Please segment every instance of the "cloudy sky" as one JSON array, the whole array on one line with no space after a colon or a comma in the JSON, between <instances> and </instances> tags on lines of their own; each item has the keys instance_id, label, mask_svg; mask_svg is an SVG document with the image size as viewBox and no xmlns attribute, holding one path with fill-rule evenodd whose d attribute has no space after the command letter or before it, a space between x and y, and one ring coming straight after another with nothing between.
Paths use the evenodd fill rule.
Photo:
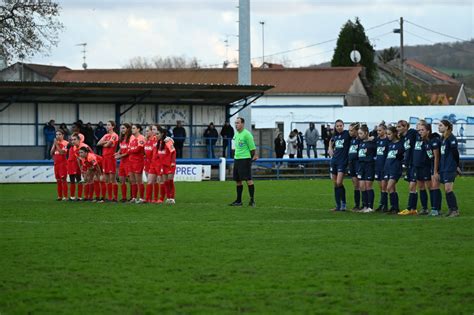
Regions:
<instances>
[{"instance_id":1,"label":"cloudy sky","mask_svg":"<svg viewBox=\"0 0 474 315\"><path fill-rule=\"evenodd\" d=\"M196 57L202 66L220 66L225 59L232 60L238 58L238 23L238 0L148 0L130 1L122 0L84 1L59 0L62 7L60 19L65 27L58 46L53 48L48 56L34 56L29 62L67 66L74 69L80 68L82 63L81 47L75 45L87 42L87 62L90 68L121 68L133 57L175 56ZM453 42L457 39L474 39L474 0L312 0L251 0L251 49L252 63L259 65L262 60L262 26L259 22L264 21L266 61L278 62L285 60L295 67L330 61L341 26L349 19L359 17L376 49L381 49L399 45L399 35L391 32L397 27L400 16L405 19L405 45L430 44L436 42Z\"/></svg>"}]
</instances>

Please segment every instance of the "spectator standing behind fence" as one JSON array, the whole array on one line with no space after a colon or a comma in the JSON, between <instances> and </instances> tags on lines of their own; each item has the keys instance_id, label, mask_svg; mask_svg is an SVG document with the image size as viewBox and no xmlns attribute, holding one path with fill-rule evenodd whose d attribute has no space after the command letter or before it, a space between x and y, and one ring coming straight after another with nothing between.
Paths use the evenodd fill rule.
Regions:
<instances>
[{"instance_id":1,"label":"spectator standing behind fence","mask_svg":"<svg viewBox=\"0 0 474 315\"><path fill-rule=\"evenodd\" d=\"M172 132L173 134L174 145L176 152L176 158L183 158L183 149L186 136L186 131L184 127L182 125L181 121L177 121L176 123L176 127L174 127Z\"/></svg>"},{"instance_id":2,"label":"spectator standing behind fence","mask_svg":"<svg viewBox=\"0 0 474 315\"><path fill-rule=\"evenodd\" d=\"M68 126L64 123L61 123L59 127L60 130L63 131L64 136L64 140L68 141L69 139L70 134L71 134L67 127Z\"/></svg>"},{"instance_id":3,"label":"spectator standing behind fence","mask_svg":"<svg viewBox=\"0 0 474 315\"><path fill-rule=\"evenodd\" d=\"M295 128L293 132L295 133L297 140L297 158L303 158L304 143L303 136L302 132L300 132L296 129Z\"/></svg>"},{"instance_id":4,"label":"spectator standing behind fence","mask_svg":"<svg viewBox=\"0 0 474 315\"><path fill-rule=\"evenodd\" d=\"M329 156L328 154L329 144L332 137L332 131L329 124L325 125L327 126L322 125L322 137L324 145L324 152L325 158L328 158Z\"/></svg>"},{"instance_id":5,"label":"spectator standing behind fence","mask_svg":"<svg viewBox=\"0 0 474 315\"><path fill-rule=\"evenodd\" d=\"M298 146L297 139L297 134L293 131L291 131L287 140L287 152L286 152L289 156L289 158L294 158L297 153L297 144Z\"/></svg>"},{"instance_id":6,"label":"spectator standing behind fence","mask_svg":"<svg viewBox=\"0 0 474 315\"><path fill-rule=\"evenodd\" d=\"M283 137L283 133L279 133L275 139L274 142L274 148L276 156L276 158L283 158L286 148L286 142Z\"/></svg>"},{"instance_id":7,"label":"spectator standing behind fence","mask_svg":"<svg viewBox=\"0 0 474 315\"><path fill-rule=\"evenodd\" d=\"M88 146L92 148L94 145L94 130L92 129L92 125L89 121L86 126L84 128L84 133L83 133L85 138L84 141Z\"/></svg>"},{"instance_id":8,"label":"spectator standing behind fence","mask_svg":"<svg viewBox=\"0 0 474 315\"><path fill-rule=\"evenodd\" d=\"M214 147L217 141L218 137L218 133L214 126L213 122L211 122L208 126L203 135L207 148L207 157L210 158L215 158L215 156Z\"/></svg>"},{"instance_id":9,"label":"spectator standing behind fence","mask_svg":"<svg viewBox=\"0 0 474 315\"><path fill-rule=\"evenodd\" d=\"M220 135L222 136L223 140L223 156L225 159L226 155L227 150L229 153L229 158L232 158L231 143L232 140L234 136L234 130L228 121L227 120L221 130Z\"/></svg>"},{"instance_id":10,"label":"spectator standing behind fence","mask_svg":"<svg viewBox=\"0 0 474 315\"><path fill-rule=\"evenodd\" d=\"M43 133L45 141L45 147L44 158L47 159L52 159L51 154L50 152L54 142L56 135L55 120L51 120L44 126L43 131Z\"/></svg>"},{"instance_id":11,"label":"spectator standing behind fence","mask_svg":"<svg viewBox=\"0 0 474 315\"><path fill-rule=\"evenodd\" d=\"M307 151L307 157L310 158L311 156L310 152L312 147L314 154L314 158L317 158L317 142L320 136L318 131L315 127L315 124L311 122L310 124L309 122L309 128L306 130L304 138L305 138Z\"/></svg>"},{"instance_id":12,"label":"spectator standing behind fence","mask_svg":"<svg viewBox=\"0 0 474 315\"><path fill-rule=\"evenodd\" d=\"M95 143L98 143L99 141L107 132L106 128L104 126L102 121L99 121L97 126L94 131L94 135ZM97 146L96 149L96 153L100 155L102 155L102 146Z\"/></svg>"}]
</instances>

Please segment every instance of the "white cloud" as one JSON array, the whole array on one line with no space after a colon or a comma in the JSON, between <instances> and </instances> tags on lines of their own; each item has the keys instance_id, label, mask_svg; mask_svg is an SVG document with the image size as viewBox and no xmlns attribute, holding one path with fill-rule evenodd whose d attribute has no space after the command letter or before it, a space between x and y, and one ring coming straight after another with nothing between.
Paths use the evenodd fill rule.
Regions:
<instances>
[{"instance_id":1,"label":"white cloud","mask_svg":"<svg viewBox=\"0 0 474 315\"><path fill-rule=\"evenodd\" d=\"M133 29L139 31L146 32L150 31L152 27L152 23L148 20L144 18L138 18L133 15L127 19L128 26Z\"/></svg>"}]
</instances>

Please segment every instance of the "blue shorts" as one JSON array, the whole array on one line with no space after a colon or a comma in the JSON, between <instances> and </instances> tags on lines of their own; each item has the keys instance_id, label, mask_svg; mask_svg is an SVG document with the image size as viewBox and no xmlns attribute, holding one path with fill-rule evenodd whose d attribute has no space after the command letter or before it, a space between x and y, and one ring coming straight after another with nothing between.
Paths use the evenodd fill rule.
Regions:
<instances>
[{"instance_id":1,"label":"blue shorts","mask_svg":"<svg viewBox=\"0 0 474 315\"><path fill-rule=\"evenodd\" d=\"M440 177L440 183L444 184L449 183L454 183L456 175L456 172L441 172L439 173Z\"/></svg>"},{"instance_id":2,"label":"blue shorts","mask_svg":"<svg viewBox=\"0 0 474 315\"><path fill-rule=\"evenodd\" d=\"M350 161L348 167L348 175L350 175L352 177L357 177L358 163L359 165L358 160L352 160L354 161Z\"/></svg>"},{"instance_id":3,"label":"blue shorts","mask_svg":"<svg viewBox=\"0 0 474 315\"><path fill-rule=\"evenodd\" d=\"M347 169L347 163L336 163L332 161L330 163L330 173L334 175L336 175L340 172L345 173Z\"/></svg>"},{"instance_id":4,"label":"blue shorts","mask_svg":"<svg viewBox=\"0 0 474 315\"><path fill-rule=\"evenodd\" d=\"M414 178L418 181L427 181L431 180L431 172L430 168L426 167L414 167Z\"/></svg>"},{"instance_id":5,"label":"blue shorts","mask_svg":"<svg viewBox=\"0 0 474 315\"><path fill-rule=\"evenodd\" d=\"M411 166L409 166L406 170L405 180L409 182L415 182L417 181L415 175L415 167Z\"/></svg>"},{"instance_id":6,"label":"blue shorts","mask_svg":"<svg viewBox=\"0 0 474 315\"><path fill-rule=\"evenodd\" d=\"M375 180L380 181L385 180L385 175L383 170L376 170L374 176Z\"/></svg>"},{"instance_id":7,"label":"blue shorts","mask_svg":"<svg viewBox=\"0 0 474 315\"><path fill-rule=\"evenodd\" d=\"M373 181L374 180L375 170L375 166L373 162L359 162L359 167L357 172L358 176L357 176L359 180L369 181Z\"/></svg>"}]
</instances>

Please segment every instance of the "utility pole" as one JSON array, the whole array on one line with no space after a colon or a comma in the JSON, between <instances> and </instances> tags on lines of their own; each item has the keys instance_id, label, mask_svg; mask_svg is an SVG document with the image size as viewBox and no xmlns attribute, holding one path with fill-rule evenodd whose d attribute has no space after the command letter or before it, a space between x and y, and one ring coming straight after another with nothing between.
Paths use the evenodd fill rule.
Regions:
<instances>
[{"instance_id":1,"label":"utility pole","mask_svg":"<svg viewBox=\"0 0 474 315\"><path fill-rule=\"evenodd\" d=\"M404 52L403 33L403 17L400 17L400 28L396 29L393 30L394 33L399 33L400 35L400 67L401 73L402 87L404 90L405 86L405 79L404 60Z\"/></svg>"},{"instance_id":2,"label":"utility pole","mask_svg":"<svg viewBox=\"0 0 474 315\"><path fill-rule=\"evenodd\" d=\"M238 85L251 85L251 74L250 51L250 0L239 0L239 55L238 78ZM252 123L251 120L251 109L249 105L239 113L239 116L245 119L245 123L248 129L251 130Z\"/></svg>"},{"instance_id":3,"label":"utility pole","mask_svg":"<svg viewBox=\"0 0 474 315\"><path fill-rule=\"evenodd\" d=\"M265 62L264 57L265 56L264 52L265 52L264 48L265 43L264 38L264 28L265 22L263 21L258 22L262 25L262 66Z\"/></svg>"}]
</instances>

